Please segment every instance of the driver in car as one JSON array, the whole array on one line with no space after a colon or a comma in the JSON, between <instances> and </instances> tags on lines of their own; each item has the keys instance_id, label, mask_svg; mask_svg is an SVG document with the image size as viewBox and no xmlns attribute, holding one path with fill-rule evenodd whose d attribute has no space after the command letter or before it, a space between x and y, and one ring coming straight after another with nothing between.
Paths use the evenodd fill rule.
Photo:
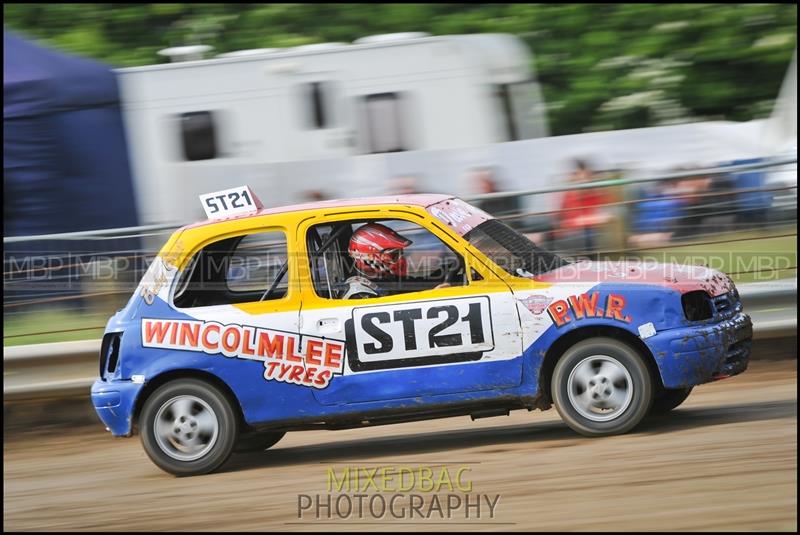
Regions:
<instances>
[{"instance_id":1,"label":"driver in car","mask_svg":"<svg viewBox=\"0 0 800 535\"><path fill-rule=\"evenodd\" d=\"M349 242L348 253L354 262L354 266L360 275L352 276L345 281L345 288L341 298L347 299L368 298L386 294L386 289L392 287L415 285L420 283L424 284L430 280L409 277L407 260L404 256L404 250L413 242L384 225L372 222L363 225L354 232ZM434 287L439 288L450 286L446 281ZM408 288L404 291L414 291ZM378 283L385 287L381 288Z\"/></svg>"}]
</instances>

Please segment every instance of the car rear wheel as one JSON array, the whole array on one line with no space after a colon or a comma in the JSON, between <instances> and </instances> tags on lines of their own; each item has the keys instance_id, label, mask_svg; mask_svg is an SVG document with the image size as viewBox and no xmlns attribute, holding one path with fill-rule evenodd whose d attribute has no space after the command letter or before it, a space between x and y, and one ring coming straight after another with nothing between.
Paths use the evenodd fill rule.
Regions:
<instances>
[{"instance_id":1,"label":"car rear wheel","mask_svg":"<svg viewBox=\"0 0 800 535\"><path fill-rule=\"evenodd\" d=\"M228 458L233 450L238 431L238 422L233 408L225 395L209 383L195 379L179 379L161 386L145 401L140 418L140 433L143 446L150 459L163 470L177 476L188 476L208 473L220 467Z\"/></svg>"},{"instance_id":2,"label":"car rear wheel","mask_svg":"<svg viewBox=\"0 0 800 535\"><path fill-rule=\"evenodd\" d=\"M648 368L639 352L627 344L612 338L598 337L583 341L569 348L562 356L556 365L551 382L551 393L557 410L567 425L578 433L588 436L603 436L625 433L637 425L648 412L653 398L653 382Z\"/></svg>"},{"instance_id":3,"label":"car rear wheel","mask_svg":"<svg viewBox=\"0 0 800 535\"><path fill-rule=\"evenodd\" d=\"M668 412L682 404L688 397L692 391L692 387L682 389L674 389L664 390L655 397L650 412L652 414L660 414Z\"/></svg>"}]
</instances>

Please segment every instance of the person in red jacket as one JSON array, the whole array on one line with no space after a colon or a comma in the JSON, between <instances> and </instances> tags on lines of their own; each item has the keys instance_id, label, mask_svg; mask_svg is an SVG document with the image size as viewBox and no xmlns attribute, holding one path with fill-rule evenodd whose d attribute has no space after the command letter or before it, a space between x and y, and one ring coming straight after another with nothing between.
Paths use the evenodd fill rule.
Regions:
<instances>
[{"instance_id":1,"label":"person in red jacket","mask_svg":"<svg viewBox=\"0 0 800 535\"><path fill-rule=\"evenodd\" d=\"M608 222L612 218L604 207L610 200L608 196L601 188L572 190L564 193L560 207L558 232L561 236L569 239L571 246L581 252L590 252L595 250L597 241L595 228ZM568 180L573 184L584 184L595 180L595 175L584 160L576 160L575 169Z\"/></svg>"}]
</instances>

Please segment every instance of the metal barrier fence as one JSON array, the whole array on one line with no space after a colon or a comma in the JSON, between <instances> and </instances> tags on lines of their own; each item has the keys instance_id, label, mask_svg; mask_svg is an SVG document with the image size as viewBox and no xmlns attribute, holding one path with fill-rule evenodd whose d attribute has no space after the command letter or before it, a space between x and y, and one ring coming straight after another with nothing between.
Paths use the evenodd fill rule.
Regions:
<instances>
[{"instance_id":1,"label":"metal barrier fence","mask_svg":"<svg viewBox=\"0 0 800 535\"><path fill-rule=\"evenodd\" d=\"M590 250L560 238L559 217L582 208L563 208L555 204L552 210L536 212L517 211L497 216L534 237L547 249L570 256L595 255L647 255L690 247L708 249L721 246L729 250L737 248L747 251L765 240L789 240L796 237L796 162L793 158L636 178L605 180L540 189L494 193L463 197L474 203L507 199L518 200L537 195L558 195L568 191L615 190L618 197L596 206L613 212L612 223L599 231L599 246ZM152 257L178 224L161 224L125 228L19 237L4 237L4 342L14 343L45 340L49 337L99 335L108 317L128 299ZM720 191L666 194L645 198L639 197L635 189L704 176L721 176L793 165L795 169L794 181ZM692 200L692 213L683 213L670 224L677 229L672 236L654 244L643 239L646 233L638 233L632 212L650 210L654 202ZM765 279L796 275L796 251L783 251L786 260L780 265L746 264L727 272L735 278L745 275L763 275ZM747 196L753 194L771 195L772 203L767 210L773 215L779 203L781 217L756 225L752 218L754 210L748 207ZM697 225L701 215L703 220L724 219L722 223ZM723 229L737 234L720 236ZM35 252L38 264L30 260Z\"/></svg>"},{"instance_id":2,"label":"metal barrier fence","mask_svg":"<svg viewBox=\"0 0 800 535\"><path fill-rule=\"evenodd\" d=\"M466 201L477 201L501 198L511 198L543 194L631 185L691 178L700 175L720 175L772 168L798 163L796 158L781 158L762 162L711 168L700 168L682 172L662 174L654 176L629 179L622 179L602 180L589 183L528 190L521 190L462 196ZM66 240L116 238L136 236L140 236L145 233L177 229L178 227L194 222L189 221L181 223L170 223L132 227L39 235L11 237L3 237L4 244L31 242L54 239L62 239ZM752 191L773 191L798 188L796 183L791 186L776 188L757 188Z\"/></svg>"},{"instance_id":3,"label":"metal barrier fence","mask_svg":"<svg viewBox=\"0 0 800 535\"><path fill-rule=\"evenodd\" d=\"M88 396L91 384L99 376L99 364L100 340L86 340L82 341L30 345L5 348L4 361L4 401L17 401L78 396ZM753 320L755 339L795 336L797 331L797 278L790 281L765 284L760 283L744 284L739 287L739 292L745 308Z\"/></svg>"}]
</instances>

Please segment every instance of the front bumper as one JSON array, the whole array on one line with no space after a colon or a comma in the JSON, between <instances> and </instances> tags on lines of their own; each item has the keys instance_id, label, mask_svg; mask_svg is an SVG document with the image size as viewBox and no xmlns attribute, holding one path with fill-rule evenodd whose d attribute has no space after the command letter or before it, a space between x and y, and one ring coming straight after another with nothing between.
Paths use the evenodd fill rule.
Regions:
<instances>
[{"instance_id":1,"label":"front bumper","mask_svg":"<svg viewBox=\"0 0 800 535\"><path fill-rule=\"evenodd\" d=\"M130 381L104 381L99 379L94 382L91 392L91 398L96 411L100 419L114 436L131 436L135 403L139 393L144 385L140 383L134 383Z\"/></svg>"},{"instance_id":2,"label":"front bumper","mask_svg":"<svg viewBox=\"0 0 800 535\"><path fill-rule=\"evenodd\" d=\"M751 351L752 331L751 317L739 311L730 318L715 324L679 328L661 332L645 340L655 358L664 387L670 389L685 388L739 374L747 368Z\"/></svg>"}]
</instances>

